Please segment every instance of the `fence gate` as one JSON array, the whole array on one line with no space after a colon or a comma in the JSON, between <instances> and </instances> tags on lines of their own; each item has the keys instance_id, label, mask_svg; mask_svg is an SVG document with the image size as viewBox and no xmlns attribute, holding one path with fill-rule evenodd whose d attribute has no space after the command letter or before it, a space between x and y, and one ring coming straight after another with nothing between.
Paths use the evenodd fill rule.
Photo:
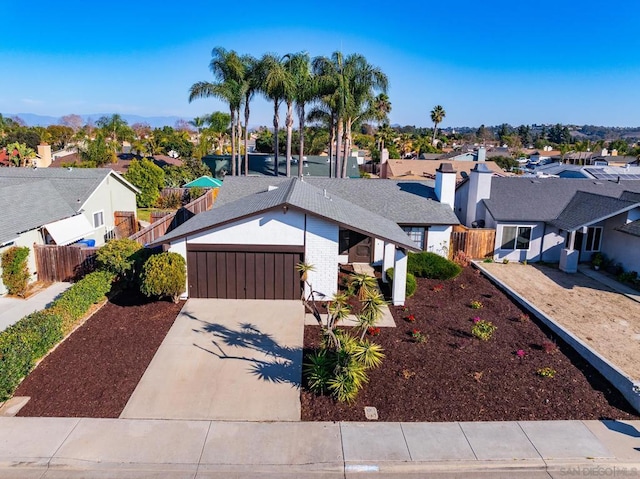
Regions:
<instances>
[{"instance_id":1,"label":"fence gate","mask_svg":"<svg viewBox=\"0 0 640 479\"><path fill-rule=\"evenodd\" d=\"M488 256L492 256L494 252L496 230L485 228L468 228L461 225L456 225L451 235L450 248L450 254L452 259L457 251L462 251L472 259L482 259Z\"/></svg>"},{"instance_id":2,"label":"fence gate","mask_svg":"<svg viewBox=\"0 0 640 479\"><path fill-rule=\"evenodd\" d=\"M34 245L34 249L36 264L36 270L38 274L38 280L54 282L59 281L72 281L82 277L95 269L95 255L98 248L84 248L76 246L40 245Z\"/></svg>"}]
</instances>

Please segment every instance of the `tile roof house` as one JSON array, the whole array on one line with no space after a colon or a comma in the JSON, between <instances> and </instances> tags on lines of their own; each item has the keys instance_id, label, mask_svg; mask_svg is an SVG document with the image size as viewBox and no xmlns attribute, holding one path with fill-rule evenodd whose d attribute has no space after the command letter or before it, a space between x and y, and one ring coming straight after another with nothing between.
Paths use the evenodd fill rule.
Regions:
<instances>
[{"instance_id":1,"label":"tile roof house","mask_svg":"<svg viewBox=\"0 0 640 479\"><path fill-rule=\"evenodd\" d=\"M496 239L493 257L497 260L558 262L562 270L575 273L579 262L589 261L593 252L600 252L629 270L640 271L640 238L636 239L637 223L640 218L640 182L619 180L613 181L593 179L515 177L505 178L495 177L479 166L471 172L469 182L457 190L456 197L456 211L462 223L469 227L481 225L496 230Z\"/></svg>"},{"instance_id":2,"label":"tile roof house","mask_svg":"<svg viewBox=\"0 0 640 479\"><path fill-rule=\"evenodd\" d=\"M302 261L315 265L315 271L309 273L309 281L322 296L330 297L337 292L338 264L352 262L381 263L383 271L394 266L393 304L404 304L407 251L428 249L444 254L448 247L452 226L459 223L452 210L455 185L455 171L444 168L433 186L433 182L407 182L388 180L363 180L319 178L245 177L226 177L212 211L200 213L153 244L168 244L170 250L181 254L187 259L188 281L188 295L192 297L221 297L247 299L300 299L300 277L294 267Z\"/></svg>"},{"instance_id":3,"label":"tile roof house","mask_svg":"<svg viewBox=\"0 0 640 479\"><path fill-rule=\"evenodd\" d=\"M436 175L436 171L441 163L440 161L426 160L387 160L382 169L381 173L381 177L391 179L414 180L434 179ZM470 161L465 161L447 160L457 172L457 181L462 182L477 163ZM488 168L496 174L501 175L507 175L494 161L485 161Z\"/></svg>"},{"instance_id":4,"label":"tile roof house","mask_svg":"<svg viewBox=\"0 0 640 479\"><path fill-rule=\"evenodd\" d=\"M66 245L81 240L94 240L96 245L104 244L106 238L115 227L114 220L115 211L136 211L136 197L137 189L118 174L108 169L13 168L0 168L0 204L4 205L0 221L0 253L13 245L31 247L35 244L51 244ZM34 250L29 254L29 267L36 280ZM6 291L0 281L0 295Z\"/></svg>"}]
</instances>

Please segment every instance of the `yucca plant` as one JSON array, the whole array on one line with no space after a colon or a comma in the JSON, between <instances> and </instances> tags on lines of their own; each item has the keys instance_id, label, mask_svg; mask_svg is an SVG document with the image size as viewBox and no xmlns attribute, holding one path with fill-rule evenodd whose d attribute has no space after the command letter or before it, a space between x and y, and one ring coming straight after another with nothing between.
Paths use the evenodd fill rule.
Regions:
<instances>
[{"instance_id":1,"label":"yucca plant","mask_svg":"<svg viewBox=\"0 0 640 479\"><path fill-rule=\"evenodd\" d=\"M317 394L321 394L326 392L335 367L335 359L326 349L322 349L307 356L307 361L303 366L304 375L307 379L308 385L311 391Z\"/></svg>"},{"instance_id":2,"label":"yucca plant","mask_svg":"<svg viewBox=\"0 0 640 479\"><path fill-rule=\"evenodd\" d=\"M378 344L365 340L359 342L352 353L354 358L368 369L376 368L380 366L385 356L382 347Z\"/></svg>"},{"instance_id":3,"label":"yucca plant","mask_svg":"<svg viewBox=\"0 0 640 479\"><path fill-rule=\"evenodd\" d=\"M350 288L357 297L361 300L365 297L368 292L377 290L378 283L376 278L365 273L354 273L349 276L348 284Z\"/></svg>"},{"instance_id":4,"label":"yucca plant","mask_svg":"<svg viewBox=\"0 0 640 479\"><path fill-rule=\"evenodd\" d=\"M301 281L306 282L307 282L308 276L308 272L313 271L315 271L315 266L311 264L303 262L301 262L296 265L296 271L300 272L301 274Z\"/></svg>"},{"instance_id":5,"label":"yucca plant","mask_svg":"<svg viewBox=\"0 0 640 479\"><path fill-rule=\"evenodd\" d=\"M378 322L382 315L382 308L386 303L382 294L375 290L368 290L361 300L361 309L358 318L358 325L361 330L361 334L360 341L364 340L364 337L368 328L374 326Z\"/></svg>"}]
</instances>

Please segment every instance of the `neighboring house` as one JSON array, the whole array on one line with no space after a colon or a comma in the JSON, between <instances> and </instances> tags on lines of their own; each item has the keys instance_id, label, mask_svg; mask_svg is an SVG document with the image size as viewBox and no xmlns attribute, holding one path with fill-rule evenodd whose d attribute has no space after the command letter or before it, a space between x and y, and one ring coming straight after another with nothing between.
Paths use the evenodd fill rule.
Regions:
<instances>
[{"instance_id":1,"label":"neighboring house","mask_svg":"<svg viewBox=\"0 0 640 479\"><path fill-rule=\"evenodd\" d=\"M381 178L404 180L417 180L434 179L436 175L436 170L440 167L441 161L425 160L388 160L382 163L381 174ZM471 161L455 161L447 160L457 172L457 182L463 181L476 164ZM494 161L486 161L485 163L490 170L499 175L507 175Z\"/></svg>"},{"instance_id":2,"label":"neighboring house","mask_svg":"<svg viewBox=\"0 0 640 479\"><path fill-rule=\"evenodd\" d=\"M535 176L556 176L562 178L586 178L611 181L624 180L640 180L640 167L631 165L629 162L623 166L613 166L604 164L602 165L586 166L558 163L540 166L535 168L532 173Z\"/></svg>"},{"instance_id":3,"label":"neighboring house","mask_svg":"<svg viewBox=\"0 0 640 479\"><path fill-rule=\"evenodd\" d=\"M66 245L82 240L94 240L96 245L104 244L105 240L115 227L113 214L117 211L136 211L136 188L115 172L105 169L0 168L0 204L4 205L0 221L0 254L11 246L26 246L30 248L34 245L51 244ZM33 279L38 279L33 248L29 256L29 269L34 274ZM0 295L6 292L0 280Z\"/></svg>"},{"instance_id":4,"label":"neighboring house","mask_svg":"<svg viewBox=\"0 0 640 479\"><path fill-rule=\"evenodd\" d=\"M455 172L444 167L434 186L425 183L384 180L362 180L310 178L226 177L213 209L198 215L156 241L153 245L168 244L170 249L184 256L187 261L188 279L188 295L192 297L219 297L249 299L300 299L300 276L295 269L296 264L303 261L314 265L315 270L309 274L309 281L322 296L329 298L337 292L338 264L351 262L381 263L383 271L394 266L393 304L405 304L406 252L427 249L446 254L453 225L459 223L452 210L455 188Z\"/></svg>"},{"instance_id":5,"label":"neighboring house","mask_svg":"<svg viewBox=\"0 0 640 479\"><path fill-rule=\"evenodd\" d=\"M116 162L103 165L101 168L109 169L122 174L126 173L132 160L136 159L140 161L143 157L130 153L120 153ZM49 166L53 168L61 168L74 167L82 162L82 160L79 153L75 152L58 158L51 162ZM154 155L154 156L145 157L150 160L156 165L162 168L171 165L180 167L183 163L181 159L165 155Z\"/></svg>"},{"instance_id":6,"label":"neighboring house","mask_svg":"<svg viewBox=\"0 0 640 479\"><path fill-rule=\"evenodd\" d=\"M569 178L541 178L524 177L498 178L479 164L471 173L469 181L461 185L456 193L456 211L462 223L470 227L474 225L496 229L496 240L493 258L497 260L558 262L563 271L575 272L579 262L589 261L593 252L600 251L627 270L640 271L640 239L637 235L640 216L640 181L615 181Z\"/></svg>"}]
</instances>

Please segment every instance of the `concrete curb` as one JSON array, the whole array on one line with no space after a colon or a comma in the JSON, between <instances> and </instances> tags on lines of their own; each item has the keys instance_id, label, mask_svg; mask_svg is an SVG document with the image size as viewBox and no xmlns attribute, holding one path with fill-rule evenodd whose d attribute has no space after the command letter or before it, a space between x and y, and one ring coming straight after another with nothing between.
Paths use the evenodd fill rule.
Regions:
<instances>
[{"instance_id":1,"label":"concrete curb","mask_svg":"<svg viewBox=\"0 0 640 479\"><path fill-rule=\"evenodd\" d=\"M527 310L573 348L611 383L629 402L636 411L640 412L640 385L616 366L562 326L517 293L507 285L482 267L482 263L474 262L473 266L477 268L496 285L510 295L513 299Z\"/></svg>"}]
</instances>

